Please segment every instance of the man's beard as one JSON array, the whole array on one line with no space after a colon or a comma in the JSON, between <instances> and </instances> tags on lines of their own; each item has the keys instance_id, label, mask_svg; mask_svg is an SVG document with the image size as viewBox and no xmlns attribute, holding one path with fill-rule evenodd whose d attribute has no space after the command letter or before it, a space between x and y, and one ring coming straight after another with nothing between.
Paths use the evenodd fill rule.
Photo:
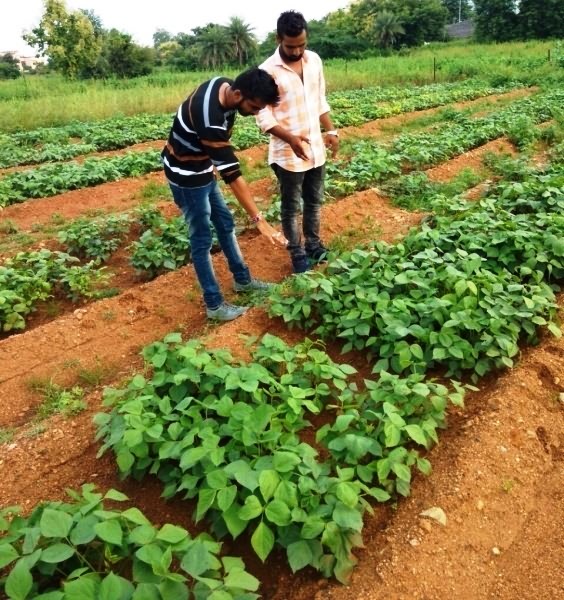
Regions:
<instances>
[{"instance_id":1,"label":"man's beard","mask_svg":"<svg viewBox=\"0 0 564 600\"><path fill-rule=\"evenodd\" d=\"M287 54L280 48L280 53L283 59L288 62L297 62L301 60L303 56L303 53L298 56L289 55Z\"/></svg>"}]
</instances>

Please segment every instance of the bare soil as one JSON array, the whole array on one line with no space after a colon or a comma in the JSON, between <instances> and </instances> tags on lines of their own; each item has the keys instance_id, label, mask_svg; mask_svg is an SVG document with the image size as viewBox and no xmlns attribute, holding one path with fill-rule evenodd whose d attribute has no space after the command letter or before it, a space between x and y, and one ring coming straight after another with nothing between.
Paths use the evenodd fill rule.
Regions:
<instances>
[{"instance_id":1,"label":"bare soil","mask_svg":"<svg viewBox=\"0 0 564 600\"><path fill-rule=\"evenodd\" d=\"M416 476L411 497L391 506L375 506L375 515L367 519L364 532L365 548L358 551L359 564L348 587L326 580L310 570L293 575L276 553L263 566L249 549L247 542L225 543L225 551L243 555L249 569L261 579L263 597L270 600L371 600L522 599L549 600L564 598L564 495L562 462L564 453L564 340L547 336L537 348L524 348L518 367L483 379L480 391L468 395L465 410L453 410L440 444L429 453L434 472L428 477ZM181 331L185 339L201 336L209 347L227 347L237 356L245 356L244 336L259 336L268 332L295 342L304 334L288 330L280 320L270 319L262 308L254 308L232 324L208 325L193 272L190 265L145 284L132 280L123 260L123 281L130 280L122 294L77 308L60 307L60 316L40 319L30 330L0 340L0 429L15 431L12 440L0 445L0 507L18 503L28 510L39 501L64 498L65 489L93 481L103 490L114 486L129 495L133 503L157 523L175 522L197 531L190 517L194 506L183 500L162 501L160 484L151 478L142 482L120 481L111 455L98 459L92 417L102 409L102 386L116 384L142 368L140 348L172 331ZM2 219L9 219L22 231L50 220L54 211L70 220L91 209L116 213L136 206L140 190L147 181L164 182L160 173L33 201L4 209ZM396 209L374 189L322 207L323 239L329 244L350 234L357 241L373 233L366 222L379 225L378 237L393 242L424 216ZM73 418L56 416L37 424L34 418L41 397L32 389L32 383L50 381L66 386L96 380L87 397L88 409ZM255 276L277 282L291 274L286 251L271 246L252 230L240 236L241 249ZM503 142L495 142L432 170L432 177L443 181L475 163L487 149L512 150ZM214 265L223 289L231 298L229 273L220 255L214 255ZM446 526L419 514L430 507L441 507L447 516ZM255 183L254 196L265 201L270 194L269 181ZM363 356L341 356L330 346L333 357L362 367ZM244 153L251 160L263 161L264 148ZM379 121L367 130L383 126Z\"/></svg>"}]
</instances>

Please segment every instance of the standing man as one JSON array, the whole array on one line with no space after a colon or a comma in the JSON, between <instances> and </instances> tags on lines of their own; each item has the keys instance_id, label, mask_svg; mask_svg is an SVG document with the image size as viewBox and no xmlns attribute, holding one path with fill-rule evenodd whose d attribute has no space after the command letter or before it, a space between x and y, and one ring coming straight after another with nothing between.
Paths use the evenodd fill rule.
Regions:
<instances>
[{"instance_id":1,"label":"standing man","mask_svg":"<svg viewBox=\"0 0 564 600\"><path fill-rule=\"evenodd\" d=\"M189 229L192 260L202 290L208 318L223 321L233 320L249 309L225 302L216 279L211 259L212 236L210 225L214 226L222 250L234 279L235 292L268 289L268 284L252 277L242 256L237 242L233 217L224 200L216 180L215 169L230 187L239 202L259 231L273 243L286 244L285 238L265 221L254 202L247 184L243 178L230 139L237 111L243 116L255 115L262 109L279 101L278 89L272 77L265 71L255 67L242 73L233 81L224 77L216 77L200 85L180 106L174 119L168 140L162 152L164 170L175 202L181 209Z\"/></svg>"},{"instance_id":2,"label":"standing man","mask_svg":"<svg viewBox=\"0 0 564 600\"><path fill-rule=\"evenodd\" d=\"M260 66L274 77L280 94L280 103L275 106L267 106L258 113L257 122L263 131L271 134L268 161L275 173L279 182L281 197L281 217L283 232L288 241L287 246L295 273L301 273L310 269L310 261L314 263L326 260L327 251L320 238L320 207L323 201L325 169L325 146L331 147L332 157L336 156L339 144L338 135L329 116L330 108L326 99L322 61L316 53L307 50L307 23L300 12L288 11L281 14L277 22L277 51ZM303 198L303 230L304 244L298 224L299 205ZM325 141L322 134L321 126L325 132Z\"/></svg>"}]
</instances>

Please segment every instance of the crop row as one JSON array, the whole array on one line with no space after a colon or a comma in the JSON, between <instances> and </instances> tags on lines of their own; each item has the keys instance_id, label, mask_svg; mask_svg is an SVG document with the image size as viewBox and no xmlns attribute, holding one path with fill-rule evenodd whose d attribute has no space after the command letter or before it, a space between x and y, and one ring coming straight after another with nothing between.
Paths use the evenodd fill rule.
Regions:
<instances>
[{"instance_id":1,"label":"crop row","mask_svg":"<svg viewBox=\"0 0 564 600\"><path fill-rule=\"evenodd\" d=\"M361 167L350 174L363 186L363 178L368 175L373 181L375 171L380 177L380 171L397 173L403 162L415 169L424 164L444 159L502 135L524 119L528 119L526 126L550 119L555 109L563 100L563 92L555 91L519 101L490 116L474 120L459 116L461 123L455 123L440 130L418 134L401 134L391 147L391 152L382 147L379 151L381 158L374 159L374 152L371 148L380 146L374 142L368 142L369 150L367 159L362 163L364 152L360 150L357 162L361 162ZM74 162L48 165L30 170L9 174L0 180L0 207L32 198L46 197L67 191L95 185L127 177L136 176L161 169L160 154L157 150L139 152L129 152L122 156L111 158L90 158L79 164ZM329 174L341 171L342 165L338 161L329 167ZM347 188L343 192L350 193L351 189Z\"/></svg>"},{"instance_id":2,"label":"crop row","mask_svg":"<svg viewBox=\"0 0 564 600\"><path fill-rule=\"evenodd\" d=\"M290 280L271 295L270 315L282 317L290 326L297 325L325 339L342 339L344 350L357 349L377 358L374 371L391 370L397 373L417 372L424 373L433 368L440 368L458 376L466 370L479 377L492 369L512 365L521 340L535 341L537 326L548 324L555 334L560 330L549 321L555 316L554 290L564 275L564 176L562 163L556 163L545 171L530 173L526 180L501 184L477 204L467 203L464 210L458 200L455 215L436 217L419 231L413 231L399 244L376 243L372 248L355 250L331 261L326 270Z\"/></svg>"},{"instance_id":3,"label":"crop row","mask_svg":"<svg viewBox=\"0 0 564 600\"><path fill-rule=\"evenodd\" d=\"M42 129L0 136L0 168L22 165L37 164L50 161L61 161L92 152L119 149L138 143L167 138L172 120L172 114L158 115L139 115L132 117L121 117L95 123L73 123L63 127ZM331 93L329 98L334 114L334 122L338 126L358 125L370 120L387 117L396 114L440 106L448 103L474 99L485 96L507 92L516 86L491 87L477 81L452 84L439 84L406 90L406 88L393 88L387 89L373 88ZM240 122L234 132L232 143L236 149L243 149L267 141L267 137L261 134L253 120L247 119Z\"/></svg>"}]
</instances>

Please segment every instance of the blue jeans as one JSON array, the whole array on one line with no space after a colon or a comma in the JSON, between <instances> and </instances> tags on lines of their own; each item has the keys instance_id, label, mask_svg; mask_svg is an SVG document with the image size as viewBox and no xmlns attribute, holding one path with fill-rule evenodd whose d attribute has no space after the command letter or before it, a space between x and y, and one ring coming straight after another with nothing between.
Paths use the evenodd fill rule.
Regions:
<instances>
[{"instance_id":1,"label":"blue jeans","mask_svg":"<svg viewBox=\"0 0 564 600\"><path fill-rule=\"evenodd\" d=\"M188 226L192 260L199 283L202 289L205 303L208 308L215 309L224 301L214 272L210 253L212 242L211 223L215 228L220 245L236 282L244 284L251 280L250 272L243 259L235 234L235 224L231 213L225 202L218 185L215 180L209 184L201 187L188 188L169 183L174 201L181 210Z\"/></svg>"},{"instance_id":2,"label":"blue jeans","mask_svg":"<svg viewBox=\"0 0 564 600\"><path fill-rule=\"evenodd\" d=\"M288 241L287 248L292 258L297 258L320 247L321 243L319 234L320 226L320 209L323 202L325 169L324 165L302 172L290 172L273 162L272 168L279 182L281 198L281 222L284 235ZM301 211L301 202L303 198L303 220L302 227L305 240L305 248L302 244L302 238L298 223L298 217Z\"/></svg>"}]
</instances>

